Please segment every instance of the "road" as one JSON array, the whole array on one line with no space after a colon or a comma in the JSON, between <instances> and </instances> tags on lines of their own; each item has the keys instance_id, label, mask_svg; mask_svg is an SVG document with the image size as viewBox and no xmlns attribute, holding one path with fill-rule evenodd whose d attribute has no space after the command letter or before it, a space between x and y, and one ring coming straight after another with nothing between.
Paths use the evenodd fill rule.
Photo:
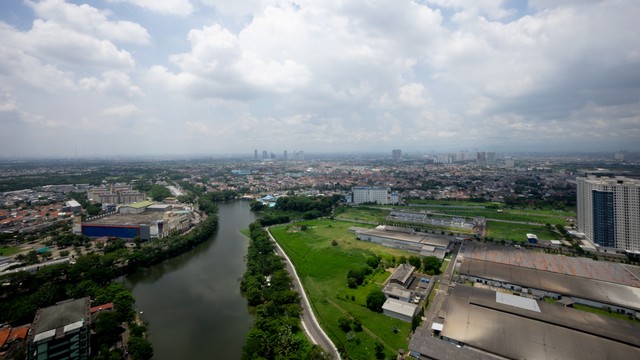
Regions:
<instances>
[{"instance_id":1,"label":"road","mask_svg":"<svg viewBox=\"0 0 640 360\"><path fill-rule=\"evenodd\" d=\"M442 276L438 276L438 283L439 281L438 289L431 290L437 292L426 314L425 315L426 319L422 325L430 329L433 322L437 317L447 296L449 288L449 284L452 280L456 262L458 255L461 250L461 244L459 243L455 245L455 247L449 265Z\"/></svg>"},{"instance_id":2,"label":"road","mask_svg":"<svg viewBox=\"0 0 640 360\"><path fill-rule=\"evenodd\" d=\"M325 351L330 354L332 354L335 359L340 359L340 355L336 347L320 326L314 314L296 271L291 261L271 234L268 227L266 230L271 240L275 243L277 254L285 259L286 267L293 279L293 284L296 291L300 294L302 301L302 314L301 318L303 327L307 335L311 341L319 346Z\"/></svg>"}]
</instances>

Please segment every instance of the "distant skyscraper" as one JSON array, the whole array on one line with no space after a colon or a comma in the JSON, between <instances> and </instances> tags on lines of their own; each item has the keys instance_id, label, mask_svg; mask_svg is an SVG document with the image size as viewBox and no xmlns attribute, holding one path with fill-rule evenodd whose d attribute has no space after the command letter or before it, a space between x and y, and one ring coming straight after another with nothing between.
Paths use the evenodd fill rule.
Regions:
<instances>
[{"instance_id":1,"label":"distant skyscraper","mask_svg":"<svg viewBox=\"0 0 640 360\"><path fill-rule=\"evenodd\" d=\"M305 157L304 151L297 151L299 152L294 152L294 158L297 160L302 161L306 158Z\"/></svg>"},{"instance_id":2,"label":"distant skyscraper","mask_svg":"<svg viewBox=\"0 0 640 360\"><path fill-rule=\"evenodd\" d=\"M488 167L492 167L496 165L496 156L495 152L487 152L486 155L486 166Z\"/></svg>"},{"instance_id":3,"label":"distant skyscraper","mask_svg":"<svg viewBox=\"0 0 640 360\"><path fill-rule=\"evenodd\" d=\"M476 159L477 163L477 167L479 167L483 168L487 167L487 159L486 152L477 152L477 157Z\"/></svg>"},{"instance_id":4,"label":"distant skyscraper","mask_svg":"<svg viewBox=\"0 0 640 360\"><path fill-rule=\"evenodd\" d=\"M512 159L505 159L505 167L508 168L514 168L515 164L514 160Z\"/></svg>"},{"instance_id":5,"label":"distant skyscraper","mask_svg":"<svg viewBox=\"0 0 640 360\"><path fill-rule=\"evenodd\" d=\"M265 150L263 150L262 153L262 158L263 160L267 160L268 158L268 152Z\"/></svg>"},{"instance_id":6,"label":"distant skyscraper","mask_svg":"<svg viewBox=\"0 0 640 360\"><path fill-rule=\"evenodd\" d=\"M284 161L288 161L288 155L287 150L285 150L283 156Z\"/></svg>"},{"instance_id":7,"label":"distant skyscraper","mask_svg":"<svg viewBox=\"0 0 640 360\"><path fill-rule=\"evenodd\" d=\"M401 150L399 149L393 149L392 152L392 159L395 161L399 161L401 158Z\"/></svg>"},{"instance_id":8,"label":"distant skyscraper","mask_svg":"<svg viewBox=\"0 0 640 360\"><path fill-rule=\"evenodd\" d=\"M585 234L589 240L601 246L618 248L640 253L640 180L622 177L610 178L598 178L594 176L577 178L577 219L578 229Z\"/></svg>"},{"instance_id":9,"label":"distant skyscraper","mask_svg":"<svg viewBox=\"0 0 640 360\"><path fill-rule=\"evenodd\" d=\"M254 149L254 160L257 160L258 158L258 150L256 149Z\"/></svg>"}]
</instances>

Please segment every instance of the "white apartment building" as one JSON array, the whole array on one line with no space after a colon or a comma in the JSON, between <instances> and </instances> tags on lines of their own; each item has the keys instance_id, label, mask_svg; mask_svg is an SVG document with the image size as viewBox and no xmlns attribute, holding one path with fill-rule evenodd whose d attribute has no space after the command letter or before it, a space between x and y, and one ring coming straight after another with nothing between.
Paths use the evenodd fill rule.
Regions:
<instances>
[{"instance_id":1,"label":"white apartment building","mask_svg":"<svg viewBox=\"0 0 640 360\"><path fill-rule=\"evenodd\" d=\"M388 204L392 204L391 196L389 188L360 187L354 187L352 190L352 201L354 204L369 203L375 203L383 205ZM395 203L397 203L399 197L395 196Z\"/></svg>"},{"instance_id":2,"label":"white apartment building","mask_svg":"<svg viewBox=\"0 0 640 360\"><path fill-rule=\"evenodd\" d=\"M579 231L583 232L589 240L600 246L612 247L633 252L640 253L640 180L623 177L614 178L589 176L589 177L577 177L577 222Z\"/></svg>"}]
</instances>

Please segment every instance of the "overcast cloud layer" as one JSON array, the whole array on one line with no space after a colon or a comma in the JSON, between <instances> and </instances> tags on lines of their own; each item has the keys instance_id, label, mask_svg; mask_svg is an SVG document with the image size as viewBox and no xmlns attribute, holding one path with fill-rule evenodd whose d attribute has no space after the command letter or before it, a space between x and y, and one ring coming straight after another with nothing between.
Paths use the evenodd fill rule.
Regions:
<instances>
[{"instance_id":1,"label":"overcast cloud layer","mask_svg":"<svg viewBox=\"0 0 640 360\"><path fill-rule=\"evenodd\" d=\"M591 151L640 150L640 2L619 0L595 1L394 0L350 1L104 0L100 1L40 0L0 2L0 156L59 156L76 155L253 153L253 148L281 154L282 150L316 152L368 151L401 148L404 152L473 150L518 151Z\"/></svg>"}]
</instances>

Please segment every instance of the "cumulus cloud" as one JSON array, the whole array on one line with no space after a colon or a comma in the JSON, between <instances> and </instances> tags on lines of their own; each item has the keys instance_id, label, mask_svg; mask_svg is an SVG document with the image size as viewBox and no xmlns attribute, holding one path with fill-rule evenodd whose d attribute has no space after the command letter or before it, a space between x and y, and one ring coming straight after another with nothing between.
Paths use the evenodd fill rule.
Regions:
<instances>
[{"instance_id":1,"label":"cumulus cloud","mask_svg":"<svg viewBox=\"0 0 640 360\"><path fill-rule=\"evenodd\" d=\"M166 14L184 16L191 14L194 9L189 0L108 0L109 2L118 3L127 3L155 12L162 14Z\"/></svg>"},{"instance_id":2,"label":"cumulus cloud","mask_svg":"<svg viewBox=\"0 0 640 360\"><path fill-rule=\"evenodd\" d=\"M28 3L41 19L48 20L78 32L91 34L114 41L144 44L149 43L150 36L146 29L140 25L136 23L128 21L112 21L108 20L109 11L100 10L87 4L77 5L68 3L64 0L44 0L37 2L29 1Z\"/></svg>"},{"instance_id":3,"label":"cumulus cloud","mask_svg":"<svg viewBox=\"0 0 640 360\"><path fill-rule=\"evenodd\" d=\"M577 146L585 142L618 145L638 138L640 105L640 24L640 5L619 1L531 1L527 4L492 0L467 1L455 0L384 0L371 2L254 0L241 2L210 0L189 1L113 0L97 5L79 5L61 0L28 1L35 17L18 25L0 14L0 90L17 100L0 102L5 114L18 114L11 106L35 109L31 118L76 123L76 131L89 131L95 120L112 123L119 128L134 124L140 132L150 124L139 119L154 119L153 126L167 134L178 134L181 151L188 151L196 138L217 139L200 145L197 151L245 151L248 143L280 147L293 146L315 151L372 149L389 146L420 150L459 149L461 143L471 148L517 149L522 143L543 149ZM58 94L57 103L74 104L61 111L45 94Z\"/></svg>"},{"instance_id":4,"label":"cumulus cloud","mask_svg":"<svg viewBox=\"0 0 640 360\"><path fill-rule=\"evenodd\" d=\"M130 77L125 72L114 70L110 70L100 74L100 78L96 77L89 77L80 79L79 84L83 89L91 91L97 91L116 96L133 97L143 96L141 88L139 86L132 84Z\"/></svg>"}]
</instances>

